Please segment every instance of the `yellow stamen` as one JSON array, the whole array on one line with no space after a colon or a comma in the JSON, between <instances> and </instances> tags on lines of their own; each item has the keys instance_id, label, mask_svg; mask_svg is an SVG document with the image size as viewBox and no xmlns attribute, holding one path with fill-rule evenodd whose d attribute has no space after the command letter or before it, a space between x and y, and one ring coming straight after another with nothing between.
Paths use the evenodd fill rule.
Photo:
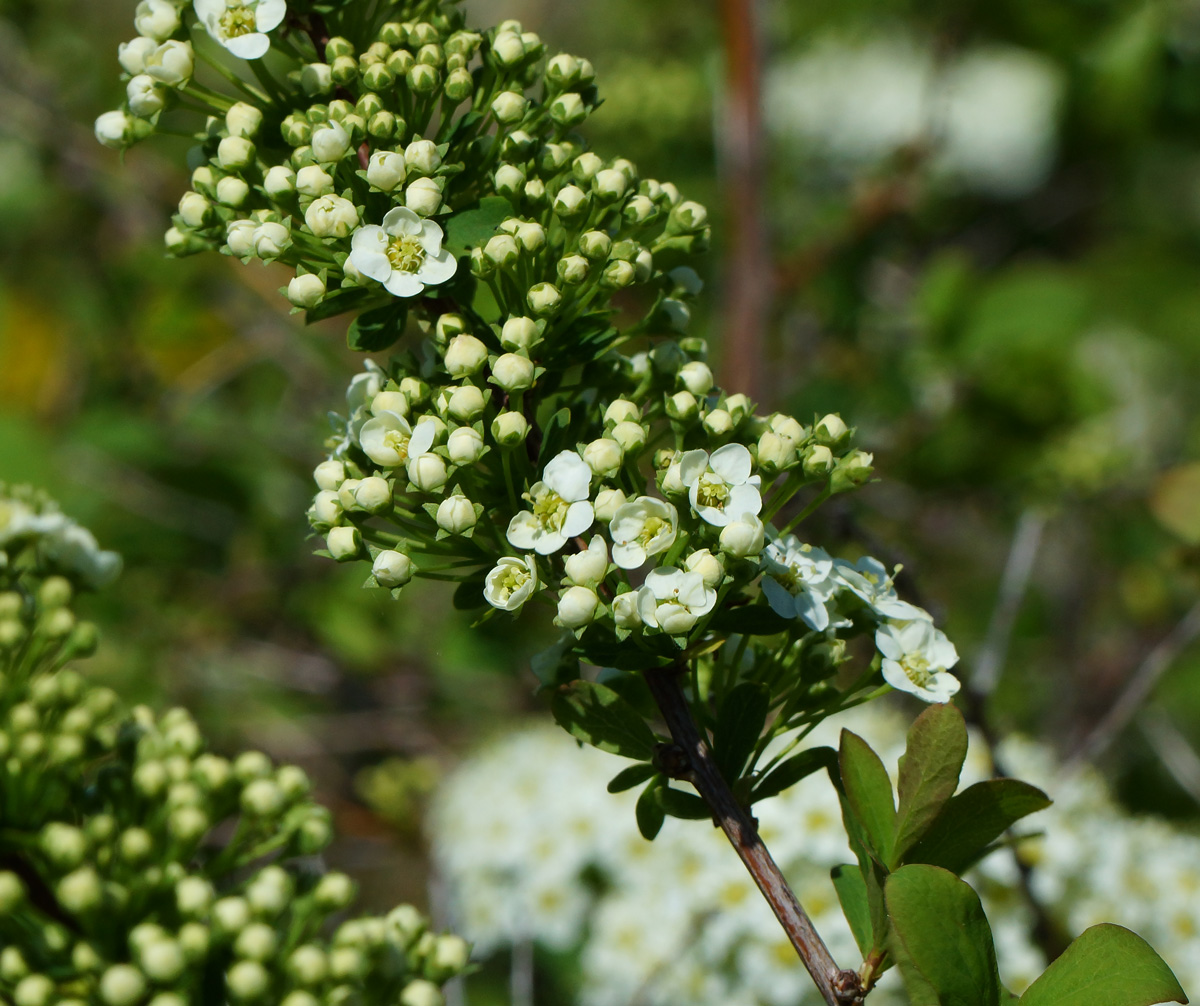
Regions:
<instances>
[{"instance_id":1,"label":"yellow stamen","mask_svg":"<svg viewBox=\"0 0 1200 1006\"><path fill-rule=\"evenodd\" d=\"M425 250L417 238L409 235L393 236L389 242L385 253L393 269L408 273L414 273L418 271L425 257Z\"/></svg>"},{"instance_id":2,"label":"yellow stamen","mask_svg":"<svg viewBox=\"0 0 1200 1006\"><path fill-rule=\"evenodd\" d=\"M220 25L227 38L233 38L256 32L257 28L255 12L252 7L242 4L228 7L220 19Z\"/></svg>"},{"instance_id":3,"label":"yellow stamen","mask_svg":"<svg viewBox=\"0 0 1200 1006\"><path fill-rule=\"evenodd\" d=\"M700 477L697 486L697 505L723 510L730 497L729 487L725 481L718 476L710 473L706 473Z\"/></svg>"}]
</instances>

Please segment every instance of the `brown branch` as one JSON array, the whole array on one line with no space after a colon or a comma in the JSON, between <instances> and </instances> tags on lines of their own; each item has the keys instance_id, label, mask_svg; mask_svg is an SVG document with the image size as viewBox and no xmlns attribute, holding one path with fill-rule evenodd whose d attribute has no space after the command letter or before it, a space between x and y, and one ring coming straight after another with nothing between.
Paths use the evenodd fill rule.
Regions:
<instances>
[{"instance_id":1,"label":"brown branch","mask_svg":"<svg viewBox=\"0 0 1200 1006\"><path fill-rule=\"evenodd\" d=\"M763 200L765 181L761 94L762 51L758 0L720 0L721 29L726 51L726 82L716 139L724 186L724 198L729 246L724 265L725 293L724 344L722 348L722 375L724 386L761 398L765 330L770 312L773 284Z\"/></svg>"},{"instance_id":2,"label":"brown branch","mask_svg":"<svg viewBox=\"0 0 1200 1006\"><path fill-rule=\"evenodd\" d=\"M838 966L758 834L755 822L737 800L716 766L695 724L678 680L682 667L676 666L645 671L645 679L676 744L685 756L690 770L687 777L710 808L714 817L774 912L828 1006L845 1006L862 1002L865 992L858 973Z\"/></svg>"}]
</instances>

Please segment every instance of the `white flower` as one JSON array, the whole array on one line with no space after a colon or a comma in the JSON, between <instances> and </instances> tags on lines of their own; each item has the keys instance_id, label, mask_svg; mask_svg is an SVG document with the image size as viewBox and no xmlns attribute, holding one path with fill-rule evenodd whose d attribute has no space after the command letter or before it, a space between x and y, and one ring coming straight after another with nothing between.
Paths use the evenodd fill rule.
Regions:
<instances>
[{"instance_id":1,"label":"white flower","mask_svg":"<svg viewBox=\"0 0 1200 1006\"><path fill-rule=\"evenodd\" d=\"M748 449L742 445L734 443L723 446L710 455L701 449L686 452L680 460L680 479L689 491L689 499L694 510L705 521L716 526L722 526L745 515L757 515L761 509L762 501L759 489L760 477L751 475L752 459Z\"/></svg>"},{"instance_id":2,"label":"white flower","mask_svg":"<svg viewBox=\"0 0 1200 1006\"><path fill-rule=\"evenodd\" d=\"M133 120L124 111L114 110L103 113L95 119L94 130L95 136L101 144L114 149L121 149L129 145L132 141L134 130Z\"/></svg>"},{"instance_id":3,"label":"white flower","mask_svg":"<svg viewBox=\"0 0 1200 1006\"><path fill-rule=\"evenodd\" d=\"M763 549L765 530L762 522L756 515L745 514L722 527L719 538L719 544L722 551L736 558L745 558L752 555L756 555Z\"/></svg>"},{"instance_id":4,"label":"white flower","mask_svg":"<svg viewBox=\"0 0 1200 1006\"><path fill-rule=\"evenodd\" d=\"M194 69L194 55L191 43L186 41L168 40L157 47L144 57L143 72L163 84L174 87L179 87L185 84L191 79Z\"/></svg>"},{"instance_id":5,"label":"white flower","mask_svg":"<svg viewBox=\"0 0 1200 1006\"><path fill-rule=\"evenodd\" d=\"M384 467L398 467L406 464L411 459L427 452L433 444L435 429L432 424L418 424L415 432L404 418L395 413L384 411L366 421L359 432L359 443L363 450L372 461Z\"/></svg>"},{"instance_id":6,"label":"white flower","mask_svg":"<svg viewBox=\"0 0 1200 1006\"><path fill-rule=\"evenodd\" d=\"M880 617L903 621L930 619L929 613L911 603L898 599L893 581L886 568L879 560L866 556L853 564L841 559L834 561L834 575L847 587L871 607Z\"/></svg>"},{"instance_id":7,"label":"white flower","mask_svg":"<svg viewBox=\"0 0 1200 1006\"><path fill-rule=\"evenodd\" d=\"M909 692L928 702L946 702L960 689L960 682L947 670L958 662L958 655L954 646L941 631L937 630L929 621L918 619L899 624L893 623L883 625L875 632L876 647L883 656L882 671L885 680L895 688Z\"/></svg>"},{"instance_id":8,"label":"white flower","mask_svg":"<svg viewBox=\"0 0 1200 1006\"><path fill-rule=\"evenodd\" d=\"M132 76L145 72L146 61L159 45L154 38L139 36L127 42L120 43L118 47L118 61L123 69Z\"/></svg>"},{"instance_id":9,"label":"white flower","mask_svg":"<svg viewBox=\"0 0 1200 1006\"><path fill-rule=\"evenodd\" d=\"M319 276L312 274L302 274L294 277L289 282L287 290L287 297L294 306L304 309L313 307L322 299L326 291L326 286Z\"/></svg>"},{"instance_id":10,"label":"white flower","mask_svg":"<svg viewBox=\"0 0 1200 1006\"><path fill-rule=\"evenodd\" d=\"M543 555L560 550L568 539L582 534L592 525L594 518L593 505L588 501L592 471L585 461L574 451L563 451L548 463L543 474L543 480L535 483L525 497L532 505L532 510L521 511L511 519L507 532L508 541L518 549L531 549Z\"/></svg>"},{"instance_id":11,"label":"white flower","mask_svg":"<svg viewBox=\"0 0 1200 1006\"><path fill-rule=\"evenodd\" d=\"M313 131L311 142L313 155L317 161L322 163L338 161L349 151L351 142L350 134L340 122L330 121Z\"/></svg>"},{"instance_id":12,"label":"white flower","mask_svg":"<svg viewBox=\"0 0 1200 1006\"><path fill-rule=\"evenodd\" d=\"M615 596L612 603L614 622L618 628L630 630L640 627L642 623L638 610L638 595L636 591L630 590Z\"/></svg>"},{"instance_id":13,"label":"white flower","mask_svg":"<svg viewBox=\"0 0 1200 1006\"><path fill-rule=\"evenodd\" d=\"M128 105L131 113L140 118L148 118L161 111L165 104L165 93L161 85L148 74L139 74L131 79L127 84L126 92Z\"/></svg>"},{"instance_id":14,"label":"white flower","mask_svg":"<svg viewBox=\"0 0 1200 1006\"><path fill-rule=\"evenodd\" d=\"M762 590L772 610L784 618L800 618L812 629L822 631L828 627L830 618L826 603L841 584L832 576L834 562L824 550L801 542L795 536L788 534L772 542L767 546L763 564Z\"/></svg>"},{"instance_id":15,"label":"white flower","mask_svg":"<svg viewBox=\"0 0 1200 1006\"><path fill-rule=\"evenodd\" d=\"M194 0L194 8L197 16L212 37L236 56L245 59L256 59L265 55L270 46L270 41L265 33L275 28L285 18L287 7L286 0Z\"/></svg>"},{"instance_id":16,"label":"white flower","mask_svg":"<svg viewBox=\"0 0 1200 1006\"><path fill-rule=\"evenodd\" d=\"M435 222L420 219L412 210L396 206L386 214L381 225L366 225L355 231L351 244L350 261L365 275L379 282L394 296L411 297L420 294L426 286L443 283L454 275L457 264L452 254L442 247L442 230Z\"/></svg>"},{"instance_id":17,"label":"white flower","mask_svg":"<svg viewBox=\"0 0 1200 1006\"><path fill-rule=\"evenodd\" d=\"M675 542L678 531L678 512L672 504L652 497L643 496L619 506L611 519L610 532L613 543L612 559L621 569L635 569L645 564L650 557L665 551Z\"/></svg>"},{"instance_id":18,"label":"white flower","mask_svg":"<svg viewBox=\"0 0 1200 1006\"><path fill-rule=\"evenodd\" d=\"M637 603L639 615L646 625L659 628L672 636L688 632L702 616L710 612L716 603L717 591L705 586L703 575L698 572L686 572L677 568L668 566L654 569L647 575L644 586L639 590Z\"/></svg>"},{"instance_id":19,"label":"white flower","mask_svg":"<svg viewBox=\"0 0 1200 1006\"><path fill-rule=\"evenodd\" d=\"M467 498L459 493L445 498L438 506L435 519L438 527L449 534L460 535L474 528L477 521L475 508Z\"/></svg>"},{"instance_id":20,"label":"white flower","mask_svg":"<svg viewBox=\"0 0 1200 1006\"><path fill-rule=\"evenodd\" d=\"M526 556L522 558L502 556L485 578L484 595L486 601L494 607L508 611L514 611L521 607L539 586L536 568L532 556Z\"/></svg>"},{"instance_id":21,"label":"white flower","mask_svg":"<svg viewBox=\"0 0 1200 1006\"><path fill-rule=\"evenodd\" d=\"M371 154L366 171L368 184L385 192L390 192L406 180L406 163L404 155L396 151L378 150Z\"/></svg>"}]
</instances>

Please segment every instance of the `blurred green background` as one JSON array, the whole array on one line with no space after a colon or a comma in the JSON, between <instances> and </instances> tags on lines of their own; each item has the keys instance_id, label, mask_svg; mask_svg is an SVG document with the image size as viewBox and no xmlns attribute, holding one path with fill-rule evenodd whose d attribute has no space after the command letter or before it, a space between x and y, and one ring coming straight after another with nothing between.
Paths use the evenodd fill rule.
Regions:
<instances>
[{"instance_id":1,"label":"blurred green background","mask_svg":"<svg viewBox=\"0 0 1200 1006\"><path fill-rule=\"evenodd\" d=\"M771 298L763 352L754 358L762 405L810 416L838 410L875 454L880 482L825 510L804 533L837 553L863 549L905 566L904 589L944 621L970 677L994 620L1001 575L1018 526L1033 563L988 715L1003 728L1024 728L1070 750L1085 738L1141 662L1197 602L1200 534L1200 3L1129 0L773 1L760 4L765 171L761 193L770 249L760 277ZM304 516L327 422L359 360L344 347L344 321L303 329L277 293L285 273L216 256L166 261L160 238L185 182L183 145L162 137L120 157L93 142L90 122L120 98L115 46L132 34L132 0L0 0L0 479L39 483L127 561L119 586L92 606L108 640L91 665L132 699L189 705L222 750L253 745L312 771L346 835L334 858L363 878L377 905L425 897L419 820L422 792L455 755L515 718L540 711L526 667L545 627L495 620L473 633L435 586L411 587L400 601L360 588L362 572L311 557ZM586 128L593 145L709 204L716 220L707 306L694 320L719 360L744 362L744 327L728 321L724 260L742 209L730 200L727 9L680 0L480 0L469 5L478 24L516 16L551 46L591 57L606 103ZM1103 762L1130 806L1196 821L1200 761L1176 743L1170 767L1136 724L1121 732ZM1182 645L1152 696L1174 739L1200 743L1200 648Z\"/></svg>"}]
</instances>

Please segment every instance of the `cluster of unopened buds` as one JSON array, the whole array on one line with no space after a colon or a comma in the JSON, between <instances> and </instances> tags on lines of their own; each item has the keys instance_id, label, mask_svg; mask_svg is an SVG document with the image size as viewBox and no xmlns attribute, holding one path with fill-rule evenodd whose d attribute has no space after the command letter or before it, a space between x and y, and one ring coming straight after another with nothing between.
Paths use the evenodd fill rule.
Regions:
<instances>
[{"instance_id":1,"label":"cluster of unopened buds","mask_svg":"<svg viewBox=\"0 0 1200 1006\"><path fill-rule=\"evenodd\" d=\"M94 539L34 492L0 488L0 859L0 1000L19 1006L182 1006L212 1002L321 1006L352 1001L381 1006L441 1006L440 984L466 968L468 947L458 936L432 934L417 910L404 905L383 917L344 920L329 939L328 922L351 907L356 887L346 874L321 871L312 860L332 838L328 811L313 802L306 773L251 750L229 760L210 752L194 720L181 708L157 716L145 706L126 710L111 690L92 684L68 662L91 652L97 633L71 612L74 596L91 585L93 564L115 570L116 556L95 549ZM64 525L92 546L90 566L57 548Z\"/></svg>"}]
</instances>

